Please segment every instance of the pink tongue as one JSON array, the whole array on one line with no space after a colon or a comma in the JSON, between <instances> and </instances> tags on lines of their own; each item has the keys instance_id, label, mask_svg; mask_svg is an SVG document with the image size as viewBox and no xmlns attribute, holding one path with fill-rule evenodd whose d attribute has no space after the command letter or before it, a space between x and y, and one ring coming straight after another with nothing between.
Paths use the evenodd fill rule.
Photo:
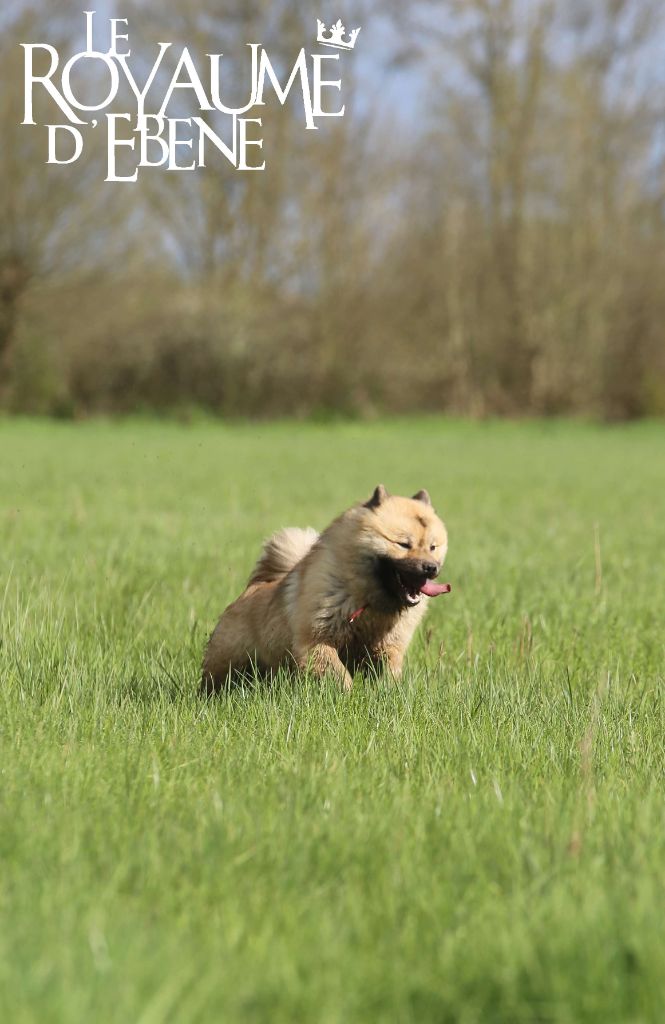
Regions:
<instances>
[{"instance_id":1,"label":"pink tongue","mask_svg":"<svg viewBox=\"0 0 665 1024\"><path fill-rule=\"evenodd\" d=\"M435 597L451 591L451 584L447 583L441 584L429 580L424 583L420 589L421 593L429 597Z\"/></svg>"}]
</instances>

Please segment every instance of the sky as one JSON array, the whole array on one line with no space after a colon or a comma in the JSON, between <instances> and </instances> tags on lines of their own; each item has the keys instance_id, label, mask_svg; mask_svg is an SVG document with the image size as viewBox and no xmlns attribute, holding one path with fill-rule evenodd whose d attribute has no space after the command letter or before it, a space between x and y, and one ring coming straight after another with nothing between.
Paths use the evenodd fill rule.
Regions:
<instances>
[{"instance_id":1,"label":"sky","mask_svg":"<svg viewBox=\"0 0 665 1024\"><path fill-rule=\"evenodd\" d=\"M361 27L355 51L341 54L342 76L344 81L344 66L352 62L358 83L352 96L348 96L351 116L371 110L379 121L397 119L401 131L406 131L410 122L422 122L435 98L434 89L457 88L461 80L460 69L452 58L443 65L440 48L428 47L426 37L420 50L409 55L411 59L396 62L392 58L404 48L390 18L376 14L370 23L362 24L362 18L349 23L348 28ZM616 84L622 90L650 88L654 91L654 105L662 104L660 97L665 90L665 17L662 30L651 38L645 46L639 63L629 79ZM68 8L83 47L85 21L83 10L93 9L97 12L96 23L102 26L110 16L123 16L123 0L71 0ZM333 0L304 1L312 12L312 38L302 43L314 50L316 46L316 18L320 15L328 24L332 23L331 13L336 9ZM0 12L0 26L31 6L30 0L4 0ZM526 19L533 8L533 0L513 0ZM554 58L565 53L565 40L555 35L552 50ZM442 28L441 9L433 5L429 17L437 19L437 28ZM144 10L149 13L152 3L146 0Z\"/></svg>"}]
</instances>

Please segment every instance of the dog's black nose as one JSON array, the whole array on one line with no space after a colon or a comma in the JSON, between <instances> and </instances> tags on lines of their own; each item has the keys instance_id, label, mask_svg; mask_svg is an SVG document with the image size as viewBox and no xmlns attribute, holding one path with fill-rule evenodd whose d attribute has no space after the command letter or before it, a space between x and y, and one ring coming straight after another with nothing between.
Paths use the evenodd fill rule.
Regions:
<instances>
[{"instance_id":1,"label":"dog's black nose","mask_svg":"<svg viewBox=\"0 0 665 1024\"><path fill-rule=\"evenodd\" d=\"M422 561L422 571L428 578L432 579L436 577L438 573L439 569L438 565L436 563L427 561Z\"/></svg>"}]
</instances>

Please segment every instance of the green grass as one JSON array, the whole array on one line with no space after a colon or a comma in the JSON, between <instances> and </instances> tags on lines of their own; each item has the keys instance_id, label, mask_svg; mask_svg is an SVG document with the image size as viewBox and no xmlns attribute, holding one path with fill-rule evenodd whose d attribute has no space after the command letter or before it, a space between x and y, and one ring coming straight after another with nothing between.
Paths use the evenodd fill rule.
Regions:
<instances>
[{"instance_id":1,"label":"green grass","mask_svg":"<svg viewBox=\"0 0 665 1024\"><path fill-rule=\"evenodd\" d=\"M665 427L654 424L612 429L572 424L460 424L432 419L367 425L55 424L4 421L0 430L0 1019L9 1022L264 1022L334 1024L377 1022L661 1021L665 1010L665 720L664 675ZM262 537L281 524L323 525L381 481L397 493L428 487L449 528L452 594L433 603L401 686L359 682L350 695L302 681L204 703L195 696L201 649L221 607L241 589Z\"/></svg>"}]
</instances>

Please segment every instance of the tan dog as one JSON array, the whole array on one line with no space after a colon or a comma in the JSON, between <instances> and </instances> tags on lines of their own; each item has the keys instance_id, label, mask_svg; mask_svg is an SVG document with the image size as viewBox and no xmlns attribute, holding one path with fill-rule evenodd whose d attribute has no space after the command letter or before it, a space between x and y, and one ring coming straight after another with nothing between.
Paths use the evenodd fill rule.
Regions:
<instances>
[{"instance_id":1,"label":"tan dog","mask_svg":"<svg viewBox=\"0 0 665 1024\"><path fill-rule=\"evenodd\" d=\"M447 533L425 490L410 498L390 496L380 484L366 503L353 506L332 523L320 536L312 529L287 528L276 533L266 543L243 594L225 610L209 640L203 662L202 689L209 694L247 673L273 671L288 664L310 669L315 675L333 674L349 689L354 671L364 666L385 667L395 676L399 676L408 645L430 598L449 591L451 586L432 582L439 572L447 550Z\"/></svg>"}]
</instances>

